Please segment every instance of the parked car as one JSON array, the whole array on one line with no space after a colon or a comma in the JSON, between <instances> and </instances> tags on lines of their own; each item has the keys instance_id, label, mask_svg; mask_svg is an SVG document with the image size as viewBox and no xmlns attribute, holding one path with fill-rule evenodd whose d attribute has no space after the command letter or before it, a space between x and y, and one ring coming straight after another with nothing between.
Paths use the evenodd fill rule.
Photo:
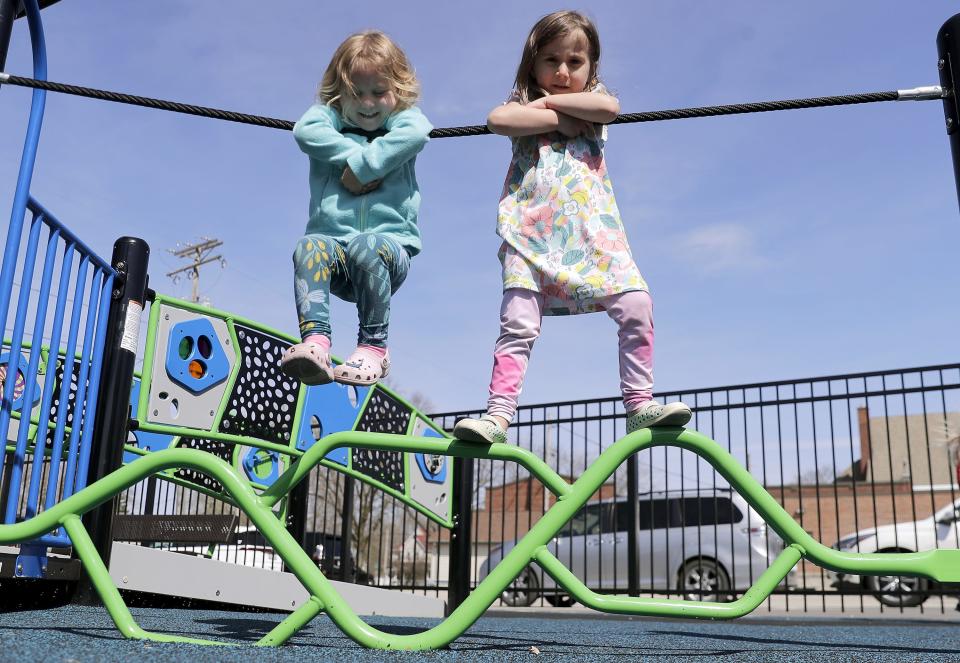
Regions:
<instances>
[{"instance_id":1,"label":"parked car","mask_svg":"<svg viewBox=\"0 0 960 663\"><path fill-rule=\"evenodd\" d=\"M685 599L713 601L729 600L731 592L748 589L783 549L783 542L774 532L767 529L763 520L739 495L728 489L705 491L686 490L645 494L640 500L640 586L645 589L677 590ZM607 592L627 590L627 527L629 514L626 500L619 499L614 501L590 503L584 506L548 545L548 549L591 589ZM501 598L506 605L530 605L541 594L554 605L569 605L572 601L538 565L532 563L525 568L513 585L503 592ZM481 579L513 549L518 541L510 541L494 549L480 568Z\"/></svg>"},{"instance_id":2,"label":"parked car","mask_svg":"<svg viewBox=\"0 0 960 663\"><path fill-rule=\"evenodd\" d=\"M209 557L221 561L277 571L283 571L283 561L273 550L264 537L253 525L238 528L231 537L231 543L216 545Z\"/></svg>"},{"instance_id":3,"label":"parked car","mask_svg":"<svg viewBox=\"0 0 960 663\"><path fill-rule=\"evenodd\" d=\"M879 553L924 551L938 548L953 549L960 547L960 534L956 524L960 516L960 499L924 519L864 529L841 537L832 547L845 552ZM895 607L911 607L920 605L928 598L934 583L924 578L889 576L861 576L832 572L828 572L834 586L842 590L850 588L863 589L873 594L882 604Z\"/></svg>"},{"instance_id":4,"label":"parked car","mask_svg":"<svg viewBox=\"0 0 960 663\"><path fill-rule=\"evenodd\" d=\"M171 551L202 556L230 563L279 571L283 571L283 561L257 529L252 525L237 528L231 536L230 543L214 545L211 551L209 546L191 546L163 547ZM304 548L329 579L341 580L342 540L340 536L321 532L307 532ZM352 563L352 582L371 585L371 578L367 573L357 569L356 564Z\"/></svg>"},{"instance_id":5,"label":"parked car","mask_svg":"<svg viewBox=\"0 0 960 663\"><path fill-rule=\"evenodd\" d=\"M340 580L342 576L342 540L341 536L320 532L307 532L303 548L311 553L311 558L316 562L326 576L333 580ZM373 584L373 578L366 572L357 568L356 562L351 557L350 561L351 577L350 581L359 584Z\"/></svg>"}]
</instances>

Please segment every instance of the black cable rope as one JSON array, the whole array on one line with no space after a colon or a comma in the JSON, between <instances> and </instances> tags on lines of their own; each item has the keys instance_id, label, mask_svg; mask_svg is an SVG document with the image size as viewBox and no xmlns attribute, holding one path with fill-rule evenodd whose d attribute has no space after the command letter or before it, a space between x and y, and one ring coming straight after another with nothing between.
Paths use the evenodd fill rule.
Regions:
<instances>
[{"instance_id":1,"label":"black cable rope","mask_svg":"<svg viewBox=\"0 0 960 663\"><path fill-rule=\"evenodd\" d=\"M621 114L609 124L619 124L661 121L727 115L882 102L901 100L901 93L897 91L868 93L700 107ZM294 122L285 120L151 98L17 76L10 74L0 74L0 84L9 84L116 102L278 129L292 130ZM430 138L460 137L490 134L489 129L483 125L440 128L431 131ZM934 99L940 97L928 96L919 99Z\"/></svg>"},{"instance_id":2,"label":"black cable rope","mask_svg":"<svg viewBox=\"0 0 960 663\"><path fill-rule=\"evenodd\" d=\"M611 124L660 121L715 116L788 110L892 101L898 101L901 95L898 91L878 92L787 100L760 102L654 111L624 114L619 115Z\"/></svg>"},{"instance_id":3,"label":"black cable rope","mask_svg":"<svg viewBox=\"0 0 960 663\"><path fill-rule=\"evenodd\" d=\"M0 78L0 83L45 90L74 95L188 114L278 129L292 130L294 123L290 121L222 110L209 107L178 103L159 99L126 94L11 75L5 75Z\"/></svg>"}]
</instances>

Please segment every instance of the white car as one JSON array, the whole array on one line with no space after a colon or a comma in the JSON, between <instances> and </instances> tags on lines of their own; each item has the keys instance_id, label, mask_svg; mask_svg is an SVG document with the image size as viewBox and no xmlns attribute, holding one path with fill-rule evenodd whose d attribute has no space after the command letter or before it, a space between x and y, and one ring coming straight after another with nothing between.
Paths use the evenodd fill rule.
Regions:
<instances>
[{"instance_id":1,"label":"white car","mask_svg":"<svg viewBox=\"0 0 960 663\"><path fill-rule=\"evenodd\" d=\"M164 543L160 543L156 546L172 552L204 557L234 564L268 569L279 572L283 570L283 561L273 550L260 532L253 526L238 527L231 537L231 543L217 544L213 546L199 545L179 545L171 547Z\"/></svg>"},{"instance_id":2,"label":"white car","mask_svg":"<svg viewBox=\"0 0 960 663\"><path fill-rule=\"evenodd\" d=\"M890 524L862 530L842 537L832 547L841 551L866 553L885 552L912 552L936 549L960 549L960 534L956 524L960 516L960 499L922 520ZM862 587L873 594L883 604L895 607L909 607L921 605L928 597L932 587L932 582L924 578L889 576L859 576L828 572L829 576L834 579L833 585L841 589L845 586Z\"/></svg>"},{"instance_id":3,"label":"white car","mask_svg":"<svg viewBox=\"0 0 960 663\"><path fill-rule=\"evenodd\" d=\"M681 598L690 600L725 601L752 586L784 547L781 538L767 528L762 518L740 495L727 489L650 492L640 498L640 586L645 590L677 591ZM626 589L628 560L628 509L625 499L587 503L546 547L589 588L603 592ZM502 593L501 600L509 606L529 606L541 595L553 605L570 605L572 598L560 592L554 580L535 563L524 569L515 582ZM480 567L480 578L484 577L517 545L514 539L494 549Z\"/></svg>"},{"instance_id":4,"label":"white car","mask_svg":"<svg viewBox=\"0 0 960 663\"><path fill-rule=\"evenodd\" d=\"M179 553L200 556L224 562L281 572L284 568L283 560L273 549L262 534L252 525L237 528L231 536L231 542L212 546L202 545L167 547L163 544L164 549ZM339 536L318 532L307 532L305 548L327 577L336 580L341 580L341 540ZM351 564L353 582L363 584L372 584L373 578L353 562Z\"/></svg>"}]
</instances>

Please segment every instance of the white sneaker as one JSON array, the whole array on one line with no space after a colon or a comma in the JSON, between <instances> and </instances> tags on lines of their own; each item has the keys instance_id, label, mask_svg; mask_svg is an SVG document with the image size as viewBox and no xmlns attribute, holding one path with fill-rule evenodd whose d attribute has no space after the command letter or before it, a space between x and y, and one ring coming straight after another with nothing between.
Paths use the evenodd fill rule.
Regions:
<instances>
[{"instance_id":1,"label":"white sneaker","mask_svg":"<svg viewBox=\"0 0 960 663\"><path fill-rule=\"evenodd\" d=\"M678 401L662 405L653 399L644 403L636 410L627 414L626 429L628 434L640 429L656 426L683 426L688 423L692 415L690 408L685 404Z\"/></svg>"},{"instance_id":2,"label":"white sneaker","mask_svg":"<svg viewBox=\"0 0 960 663\"><path fill-rule=\"evenodd\" d=\"M507 443L507 432L494 417L485 414L478 419L469 418L458 421L454 427L453 434L458 440L483 444Z\"/></svg>"}]
</instances>

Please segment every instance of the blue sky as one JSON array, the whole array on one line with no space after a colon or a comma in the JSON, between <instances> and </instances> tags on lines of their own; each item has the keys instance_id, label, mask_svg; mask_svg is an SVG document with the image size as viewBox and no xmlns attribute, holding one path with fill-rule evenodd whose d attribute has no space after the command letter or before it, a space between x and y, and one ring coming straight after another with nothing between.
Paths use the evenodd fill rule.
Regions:
<instances>
[{"instance_id":1,"label":"blue sky","mask_svg":"<svg viewBox=\"0 0 960 663\"><path fill-rule=\"evenodd\" d=\"M612 127L607 150L608 166L637 263L651 286L656 308L656 389L674 390L951 362L957 360L956 252L960 230L957 199L940 102L898 103ZM422 109L437 127L477 124L508 94L525 35L534 21L559 5L492 1L458 11L449 3L342 3L296 2L200 1L155 3L65 0L44 11L50 79L294 120L308 107L333 49L349 33L372 26L387 31L409 53L423 85ZM188 297L189 284L173 284L164 274L182 265L165 251L204 235L221 238L228 266L204 268L201 291L216 306L293 333L296 327L290 256L307 220L307 163L289 133L53 94L49 95L33 195L106 257L116 236L140 235L152 246L151 286L163 293ZM604 51L600 74L620 98L623 112L906 88L937 83L935 34L956 8L941 2L778 2L736 0L721 3L682 1L592 2L583 7L598 23ZM424 249L394 301L391 332L394 383L405 393L421 392L437 411L483 407L501 296L494 214L509 158L508 139L490 136L432 141L418 159ZM546 319L527 377L522 403L615 396L618 392L615 326L604 314ZM10 209L30 91L6 86L0 92L0 208ZM333 307L334 351L348 354L355 339L356 312L341 302ZM25 24L16 24L6 71L31 75Z\"/></svg>"}]
</instances>

